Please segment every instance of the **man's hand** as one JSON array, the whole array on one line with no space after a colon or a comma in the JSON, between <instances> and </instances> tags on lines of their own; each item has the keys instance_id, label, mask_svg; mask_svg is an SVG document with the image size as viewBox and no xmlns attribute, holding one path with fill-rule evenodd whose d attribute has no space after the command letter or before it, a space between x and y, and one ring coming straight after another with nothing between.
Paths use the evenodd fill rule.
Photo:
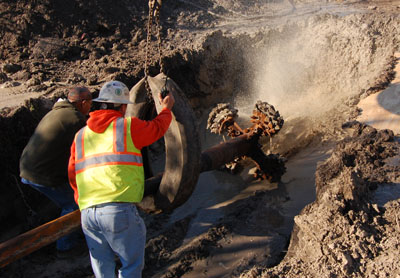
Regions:
<instances>
[{"instance_id":1,"label":"man's hand","mask_svg":"<svg viewBox=\"0 0 400 278\"><path fill-rule=\"evenodd\" d=\"M168 93L168 95L163 98L162 97L160 92L159 95L159 99L160 103L163 108L169 108L167 109L172 110L172 108L175 102L175 100L172 94L173 93Z\"/></svg>"}]
</instances>

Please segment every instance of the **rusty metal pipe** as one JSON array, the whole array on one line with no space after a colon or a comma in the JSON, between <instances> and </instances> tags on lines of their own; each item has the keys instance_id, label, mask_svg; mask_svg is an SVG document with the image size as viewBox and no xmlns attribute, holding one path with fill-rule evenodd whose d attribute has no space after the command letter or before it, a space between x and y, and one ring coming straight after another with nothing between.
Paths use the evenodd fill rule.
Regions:
<instances>
[{"instance_id":1,"label":"rusty metal pipe","mask_svg":"<svg viewBox=\"0 0 400 278\"><path fill-rule=\"evenodd\" d=\"M235 158L244 156L248 154L257 144L257 136L250 137L248 134L244 134L229 140L221 143L206 150L202 152L201 156L200 169L201 172L215 170L219 168L227 163L232 162Z\"/></svg>"},{"instance_id":2,"label":"rusty metal pipe","mask_svg":"<svg viewBox=\"0 0 400 278\"><path fill-rule=\"evenodd\" d=\"M10 263L31 253L55 241L61 237L74 231L80 227L80 211L77 210L70 213L45 224L0 244L0 267L3 267Z\"/></svg>"}]
</instances>

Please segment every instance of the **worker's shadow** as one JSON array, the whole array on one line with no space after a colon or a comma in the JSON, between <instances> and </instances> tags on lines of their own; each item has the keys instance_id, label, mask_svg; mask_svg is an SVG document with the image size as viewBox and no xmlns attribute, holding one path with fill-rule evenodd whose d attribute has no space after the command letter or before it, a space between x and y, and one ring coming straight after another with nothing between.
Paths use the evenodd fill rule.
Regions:
<instances>
[{"instance_id":1,"label":"worker's shadow","mask_svg":"<svg viewBox=\"0 0 400 278\"><path fill-rule=\"evenodd\" d=\"M374 190L372 194L372 198L373 202L377 204L379 207L383 207L389 205L390 202L395 201L400 199L400 183L390 183L386 184L381 184Z\"/></svg>"},{"instance_id":2,"label":"worker's shadow","mask_svg":"<svg viewBox=\"0 0 400 278\"><path fill-rule=\"evenodd\" d=\"M264 236L277 233L283 234L288 233L289 235L292 228L292 219L288 219L285 213L284 204L290 200L289 194L286 189L286 184L282 182L271 184L271 188L263 189L257 189L248 196L237 200L221 208L224 212L224 216L219 220L223 223L227 223L229 227L231 227L233 233L248 236ZM258 182L259 183L265 183L270 184L266 181Z\"/></svg>"},{"instance_id":3,"label":"worker's shadow","mask_svg":"<svg viewBox=\"0 0 400 278\"><path fill-rule=\"evenodd\" d=\"M378 95L377 100L379 105L386 110L394 114L399 115L400 115L400 83L398 82L396 83L390 84L387 88Z\"/></svg>"},{"instance_id":4,"label":"worker's shadow","mask_svg":"<svg viewBox=\"0 0 400 278\"><path fill-rule=\"evenodd\" d=\"M227 173L225 174L217 172L215 175L218 188L210 192L206 189L204 194L195 193L192 199L188 200L187 204L194 203L199 197L202 199L207 196L207 201L205 201L196 209L192 207L196 212L196 216L192 219L187 237L192 237L206 231L211 227L222 225L230 228L234 234L246 236L265 236L278 233L281 234L290 234L293 224L293 217L285 215L283 205L290 200L289 195L286 189L286 184L282 182L270 184L266 181L258 182L250 179L241 181L244 183L237 182L238 178ZM187 213L191 209L187 207L183 210ZM268 183L268 186L262 185L262 183ZM210 178L205 179L211 182ZM197 186L201 186L200 182Z\"/></svg>"}]
</instances>

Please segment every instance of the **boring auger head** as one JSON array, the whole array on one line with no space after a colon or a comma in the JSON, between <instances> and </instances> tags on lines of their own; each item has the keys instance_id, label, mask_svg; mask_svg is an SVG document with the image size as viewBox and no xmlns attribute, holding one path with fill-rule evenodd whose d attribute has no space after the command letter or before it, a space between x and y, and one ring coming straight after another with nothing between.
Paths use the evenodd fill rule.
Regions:
<instances>
[{"instance_id":1,"label":"boring auger head","mask_svg":"<svg viewBox=\"0 0 400 278\"><path fill-rule=\"evenodd\" d=\"M217 134L221 134L227 132L230 137L235 137L241 135L234 132L233 127L238 116L238 110L233 108L229 103L220 103L209 113L209 117L207 123L207 128L213 133Z\"/></svg>"},{"instance_id":2,"label":"boring auger head","mask_svg":"<svg viewBox=\"0 0 400 278\"><path fill-rule=\"evenodd\" d=\"M278 111L275 110L274 106L269 104L266 102L257 101L253 110L253 114L251 117L251 122L254 124L249 129L249 131L262 136L266 136L267 135L271 137L280 131L283 125L284 121L280 115Z\"/></svg>"},{"instance_id":3,"label":"boring auger head","mask_svg":"<svg viewBox=\"0 0 400 278\"><path fill-rule=\"evenodd\" d=\"M271 154L265 155L258 142L258 138L262 136L267 136L271 137L277 134L282 128L284 121L277 110L271 105L266 102L257 101L253 110L251 117L252 126L243 130L235 121L238 116L238 110L233 108L229 103L223 103L219 104L211 111L209 115L207 127L212 133L219 134L226 132L230 137L238 139L245 137L253 142L251 147L246 154L238 157L226 164L225 168L232 170L236 169L240 160L247 156L256 164L257 168L255 175L255 179L266 179L272 182L279 181L280 177L285 173L284 159L279 154L275 155Z\"/></svg>"},{"instance_id":4,"label":"boring auger head","mask_svg":"<svg viewBox=\"0 0 400 278\"><path fill-rule=\"evenodd\" d=\"M236 137L244 134L264 136L269 136L271 137L279 132L283 125L284 121L277 110L275 110L274 106L267 103L268 102L257 101L253 110L253 114L250 116L251 120L252 126L243 130L237 123L236 120L238 116L238 110L234 108L228 103L223 103L219 104L211 111L209 115L207 127L212 133L221 134L226 131L230 137Z\"/></svg>"}]
</instances>

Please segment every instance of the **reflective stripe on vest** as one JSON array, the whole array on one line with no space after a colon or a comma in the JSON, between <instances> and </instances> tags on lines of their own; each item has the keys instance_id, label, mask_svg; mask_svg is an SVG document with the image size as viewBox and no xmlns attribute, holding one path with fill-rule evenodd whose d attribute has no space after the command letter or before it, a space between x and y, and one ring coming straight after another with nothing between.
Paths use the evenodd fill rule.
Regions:
<instances>
[{"instance_id":1,"label":"reflective stripe on vest","mask_svg":"<svg viewBox=\"0 0 400 278\"><path fill-rule=\"evenodd\" d=\"M137 155L127 154L104 154L104 155L93 157L88 158L83 161L76 164L75 167L76 172L78 173L90 167L95 167L100 165L113 164L129 164L141 166L142 164L142 159L141 157Z\"/></svg>"},{"instance_id":2,"label":"reflective stripe on vest","mask_svg":"<svg viewBox=\"0 0 400 278\"><path fill-rule=\"evenodd\" d=\"M101 153L94 156L89 156L84 158L84 134L87 127L83 128L78 132L76 140L76 161L75 170L77 174L83 171L87 168L106 165L120 164L129 165L129 164L133 165L142 166L143 164L142 157L140 151L136 152L127 152L126 135L126 119L122 118L117 118L114 129L115 146L114 147L116 153Z\"/></svg>"}]
</instances>

